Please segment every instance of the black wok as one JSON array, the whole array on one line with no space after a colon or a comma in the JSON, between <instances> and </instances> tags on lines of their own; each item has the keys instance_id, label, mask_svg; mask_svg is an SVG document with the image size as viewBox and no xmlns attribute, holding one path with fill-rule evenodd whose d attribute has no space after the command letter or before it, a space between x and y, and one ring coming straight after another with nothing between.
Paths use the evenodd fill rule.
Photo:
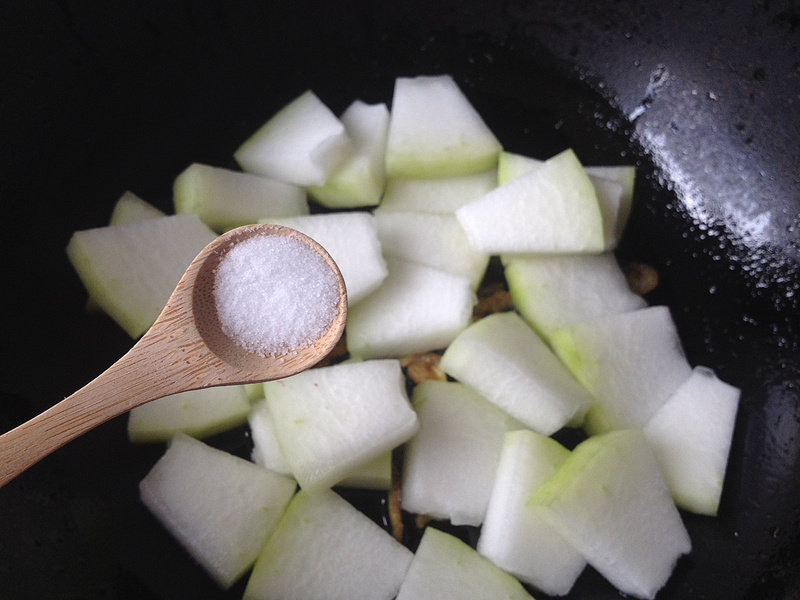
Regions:
<instances>
[{"instance_id":1,"label":"black wok","mask_svg":"<svg viewBox=\"0 0 800 600\"><path fill-rule=\"evenodd\" d=\"M578 2L332 2L278 1L259 3L85 3L62 1L5 4L0 8L2 161L0 182L5 225L3 266L5 277L0 425L6 430L80 387L126 350L132 342L105 316L85 312L85 294L63 252L72 231L105 224L115 199L127 188L169 212L172 179L192 161L231 167L233 150L277 108L310 86L338 113L353 99L389 102L395 76L451 72L508 149L544 158L571 145L586 164L634 162L641 169L632 219L618 252L620 259L645 261L658 269L661 283L647 300L670 305L691 363L709 366L744 391L719 518L684 515L694 546L658 598L800 598L800 278L800 51L800 8L793 0L716 3ZM126 442L124 417L110 422L48 458L0 490L0 598L237 598L242 588L219 592L138 503L136 485L163 450L160 446L132 447ZM616 598L619 594L588 569L569 598ZM247 437L236 430L213 441L233 451L246 452ZM385 509L380 499L367 495L351 498L380 521Z\"/></svg>"}]
</instances>

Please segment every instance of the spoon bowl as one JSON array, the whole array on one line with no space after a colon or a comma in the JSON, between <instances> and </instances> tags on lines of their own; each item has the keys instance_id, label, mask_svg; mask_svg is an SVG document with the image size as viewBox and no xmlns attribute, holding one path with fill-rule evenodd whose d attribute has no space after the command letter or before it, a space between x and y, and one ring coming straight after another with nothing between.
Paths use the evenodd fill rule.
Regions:
<instances>
[{"instance_id":1,"label":"spoon bowl","mask_svg":"<svg viewBox=\"0 0 800 600\"><path fill-rule=\"evenodd\" d=\"M205 247L190 264L154 324L127 353L91 382L41 414L0 436L0 486L66 443L102 423L147 402L180 392L218 386L255 383L283 378L313 366L329 353L343 333L347 314L346 288L338 267L330 256L318 243L296 230L272 224L241 226L220 236ZM224 333L216 307L214 284L216 269L229 251L238 244L256 236L290 236L321 257L334 275L338 288L335 316L320 336L302 347L283 353L264 356L247 350Z\"/></svg>"}]
</instances>

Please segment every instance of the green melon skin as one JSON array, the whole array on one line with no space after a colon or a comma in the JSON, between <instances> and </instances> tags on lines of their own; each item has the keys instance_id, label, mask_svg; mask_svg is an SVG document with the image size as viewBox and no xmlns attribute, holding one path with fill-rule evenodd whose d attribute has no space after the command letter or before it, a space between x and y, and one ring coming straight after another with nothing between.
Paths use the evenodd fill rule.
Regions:
<instances>
[{"instance_id":1,"label":"green melon skin","mask_svg":"<svg viewBox=\"0 0 800 600\"><path fill-rule=\"evenodd\" d=\"M425 531L397 596L397 600L441 600L445 599L472 600L500 599L505 600L532 600L532 597L516 579L496 566L467 544L452 535L428 525Z\"/></svg>"},{"instance_id":2,"label":"green melon skin","mask_svg":"<svg viewBox=\"0 0 800 600\"><path fill-rule=\"evenodd\" d=\"M604 224L595 189L575 153L568 149L542 163L530 171L499 186L485 195L459 208L456 215L474 249L493 254L531 252L553 254L576 253L600 253L606 249Z\"/></svg>"},{"instance_id":3,"label":"green melon skin","mask_svg":"<svg viewBox=\"0 0 800 600\"><path fill-rule=\"evenodd\" d=\"M392 600L396 595L412 558L412 552L396 541L383 529L331 490L310 494L301 490L295 496L258 557L243 596L245 600Z\"/></svg>"},{"instance_id":4,"label":"green melon skin","mask_svg":"<svg viewBox=\"0 0 800 600\"><path fill-rule=\"evenodd\" d=\"M448 375L480 392L486 398L533 430L546 435L551 435L567 424L573 417L592 403L592 397L575 379L536 333L514 311L489 315L473 323L456 337L443 354L439 365Z\"/></svg>"},{"instance_id":5,"label":"green melon skin","mask_svg":"<svg viewBox=\"0 0 800 600\"><path fill-rule=\"evenodd\" d=\"M679 557L691 551L691 541L661 473L659 464L641 429L627 429L591 437L577 446L559 469L532 494L527 504L545 519L573 546L586 558L587 562L623 593L638 598L652 599L669 578Z\"/></svg>"},{"instance_id":6,"label":"green melon skin","mask_svg":"<svg viewBox=\"0 0 800 600\"><path fill-rule=\"evenodd\" d=\"M395 80L386 152L386 164L387 176L391 178L429 178L465 175L493 169L496 165L498 155L502 148L497 139L449 74L437 76L400 77Z\"/></svg>"},{"instance_id":7,"label":"green melon skin","mask_svg":"<svg viewBox=\"0 0 800 600\"><path fill-rule=\"evenodd\" d=\"M429 380L415 386L412 401L420 422L419 432L405 445L402 478L403 510L448 520L455 525L480 525L483 521L493 484L505 432L523 427L522 425L472 389L461 383Z\"/></svg>"},{"instance_id":8,"label":"green melon skin","mask_svg":"<svg viewBox=\"0 0 800 600\"><path fill-rule=\"evenodd\" d=\"M201 439L229 430L245 422L250 411L250 406L244 386L223 386L179 393L158 399L132 409L128 416L127 430L130 441L135 443L168 441L176 433L181 432L196 438Z\"/></svg>"},{"instance_id":9,"label":"green melon skin","mask_svg":"<svg viewBox=\"0 0 800 600\"><path fill-rule=\"evenodd\" d=\"M147 330L157 318L189 264L204 247L216 238L216 234L195 215L172 215L119 225L102 227L74 232L66 248L67 256L90 295L100 307L133 338L137 338Z\"/></svg>"},{"instance_id":10,"label":"green melon skin","mask_svg":"<svg viewBox=\"0 0 800 600\"><path fill-rule=\"evenodd\" d=\"M265 177L197 163L193 163L175 178L173 185L173 199L176 213L196 214L211 228L218 232L224 232L239 226L256 223L260 219L270 217L282 217L309 214L309 209L305 192L299 187Z\"/></svg>"},{"instance_id":11,"label":"green melon skin","mask_svg":"<svg viewBox=\"0 0 800 600\"><path fill-rule=\"evenodd\" d=\"M674 499L679 507L694 513L712 516L716 516L719 508L741 391L737 388L719 379L711 369L704 367L695 367L689 379L669 398L644 427L644 433L656 455Z\"/></svg>"},{"instance_id":12,"label":"green melon skin","mask_svg":"<svg viewBox=\"0 0 800 600\"><path fill-rule=\"evenodd\" d=\"M586 564L584 557L532 507L527 506L527 501L537 488L553 474L569 456L569 451L553 439L523 428L505 434L491 495L477 545L478 552L509 573L551 596L567 595Z\"/></svg>"},{"instance_id":13,"label":"green melon skin","mask_svg":"<svg viewBox=\"0 0 800 600\"><path fill-rule=\"evenodd\" d=\"M139 484L141 500L163 525L224 590L230 587L251 567L264 543L275 526L295 491L297 485L292 479L271 472L248 461L214 448L179 432L172 440L167 450Z\"/></svg>"}]
</instances>

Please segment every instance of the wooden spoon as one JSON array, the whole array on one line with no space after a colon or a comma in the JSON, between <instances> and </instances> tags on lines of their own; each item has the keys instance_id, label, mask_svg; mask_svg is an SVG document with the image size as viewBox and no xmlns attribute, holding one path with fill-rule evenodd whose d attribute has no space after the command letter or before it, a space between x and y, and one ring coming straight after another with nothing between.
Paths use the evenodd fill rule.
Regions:
<instances>
[{"instance_id":1,"label":"wooden spoon","mask_svg":"<svg viewBox=\"0 0 800 600\"><path fill-rule=\"evenodd\" d=\"M104 372L78 391L39 415L0 436L0 486L66 443L100 424L133 408L158 398L179 392L224 385L254 383L282 378L299 372L313 365L326 356L342 335L347 315L347 300L344 282L336 264L321 246L303 234L285 227L264 224L240 227L220 236L202 250L187 269L155 323L127 353ZM310 345L281 355L264 357L247 351L224 334L217 315L214 294L214 273L217 266L233 245L251 237L261 235L292 236L322 256L338 280L338 313L326 331Z\"/></svg>"}]
</instances>

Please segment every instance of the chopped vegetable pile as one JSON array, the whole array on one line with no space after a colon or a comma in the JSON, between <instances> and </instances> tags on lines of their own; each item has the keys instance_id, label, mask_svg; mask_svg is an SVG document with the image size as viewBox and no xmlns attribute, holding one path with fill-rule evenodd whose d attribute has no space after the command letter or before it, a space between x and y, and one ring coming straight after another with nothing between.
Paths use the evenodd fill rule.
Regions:
<instances>
[{"instance_id":1,"label":"chopped vegetable pile","mask_svg":"<svg viewBox=\"0 0 800 600\"><path fill-rule=\"evenodd\" d=\"M593 568L626 596L653 598L691 545L680 510L712 516L718 512L740 391L718 379L710 368L688 363L668 307L648 305L642 296L658 285L658 273L642 263L624 273L613 254L631 212L635 174L633 166L584 166L571 148L541 160L506 151L450 75L397 78L390 106L355 101L338 117L309 89L275 114L234 153L242 172L194 163L175 178L173 215L166 215L129 192L119 199L110 225L75 233L66 251L92 300L135 339L151 325L190 260L219 233L240 225L267 221L295 228L318 241L338 263L348 290L349 310L344 339L324 362L295 376L263 384L189 392L161 399L130 411L128 431L132 442L169 442L167 450L140 484L142 501L223 590L246 577L245 599L350 599L532 598L532 594L567 595L584 569ZM389 526L381 527L336 493L349 486L387 495ZM201 440L246 422L253 442L252 461L229 454ZM463 524L481 528L472 546L446 529ZM582 432L572 448L555 440L565 429ZM423 530L418 544L404 527L410 522Z\"/></svg>"}]
</instances>

